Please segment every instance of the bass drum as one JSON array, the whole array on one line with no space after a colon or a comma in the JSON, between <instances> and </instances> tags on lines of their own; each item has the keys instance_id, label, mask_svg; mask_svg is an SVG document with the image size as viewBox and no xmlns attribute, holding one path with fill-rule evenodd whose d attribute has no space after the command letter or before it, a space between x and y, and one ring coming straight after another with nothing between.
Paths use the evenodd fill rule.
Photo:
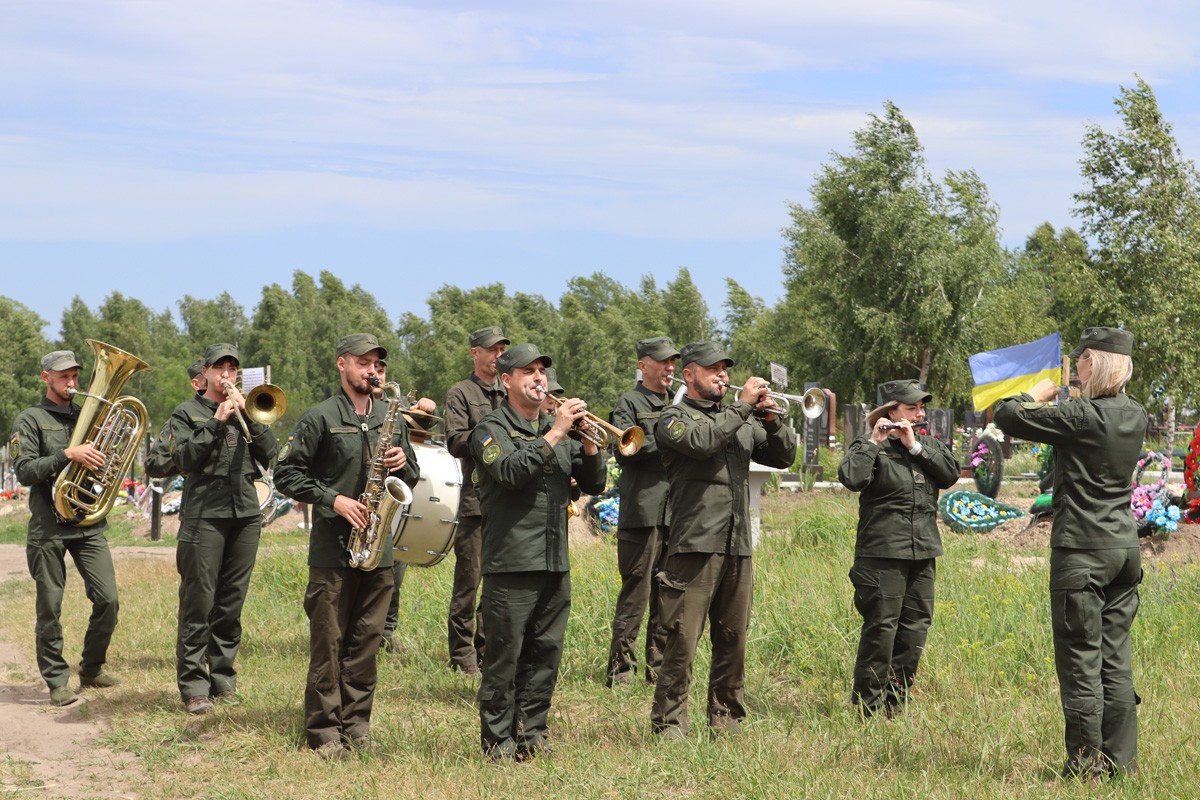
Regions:
<instances>
[{"instance_id":1,"label":"bass drum","mask_svg":"<svg viewBox=\"0 0 1200 800\"><path fill-rule=\"evenodd\" d=\"M462 484L461 463L443 447L427 443L412 443L422 475L412 491L414 497L412 503L392 519L393 556L395 560L424 567L430 567L442 561L451 550L458 523L457 517Z\"/></svg>"}]
</instances>

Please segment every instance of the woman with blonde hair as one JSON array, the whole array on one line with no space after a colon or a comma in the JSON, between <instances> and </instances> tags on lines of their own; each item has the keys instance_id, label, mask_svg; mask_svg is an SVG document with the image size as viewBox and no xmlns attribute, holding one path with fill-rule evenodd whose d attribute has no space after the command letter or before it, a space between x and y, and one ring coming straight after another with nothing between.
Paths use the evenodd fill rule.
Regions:
<instances>
[{"instance_id":1,"label":"woman with blonde hair","mask_svg":"<svg viewBox=\"0 0 1200 800\"><path fill-rule=\"evenodd\" d=\"M1132 374L1132 334L1118 328L1088 327L1070 357L1075 358L1084 396L1052 404L1060 388L1046 379L1027 393L998 401L993 420L1005 433L1026 440L1050 444L1055 448L1050 573L1051 613L1056 668L1065 723L1066 762L1062 777L1096 778L1136 770L1137 743L1136 696L1132 677L1130 629L1138 607L1142 570L1135 523L1131 511L1132 475L1138 461L1149 419L1144 409L1123 391Z\"/></svg>"}]
</instances>

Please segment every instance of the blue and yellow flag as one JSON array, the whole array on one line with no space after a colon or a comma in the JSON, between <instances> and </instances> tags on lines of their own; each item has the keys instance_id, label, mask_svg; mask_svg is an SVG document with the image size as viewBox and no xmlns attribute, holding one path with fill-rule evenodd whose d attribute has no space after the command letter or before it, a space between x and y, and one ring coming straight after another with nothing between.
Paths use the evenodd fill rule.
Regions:
<instances>
[{"instance_id":1,"label":"blue and yellow flag","mask_svg":"<svg viewBox=\"0 0 1200 800\"><path fill-rule=\"evenodd\" d=\"M976 354L969 357L969 362L975 384L973 391L973 403L976 411L983 411L999 399L1026 391L1043 379L1059 381L1061 377L1061 343L1060 334L1056 333L1031 342Z\"/></svg>"}]
</instances>

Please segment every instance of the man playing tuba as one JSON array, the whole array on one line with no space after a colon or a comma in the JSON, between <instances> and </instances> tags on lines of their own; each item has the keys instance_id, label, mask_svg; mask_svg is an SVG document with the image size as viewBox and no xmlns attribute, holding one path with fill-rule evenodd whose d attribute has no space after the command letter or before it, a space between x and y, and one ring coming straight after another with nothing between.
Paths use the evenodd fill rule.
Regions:
<instances>
[{"instance_id":1,"label":"man playing tuba","mask_svg":"<svg viewBox=\"0 0 1200 800\"><path fill-rule=\"evenodd\" d=\"M16 419L10 442L10 453L19 483L29 487L30 518L26 546L28 567L36 586L36 622L35 645L39 670L49 689L51 705L64 706L77 701L77 695L68 685L71 670L64 658L60 614L66 580L65 555L69 551L93 604L79 667L80 688L109 688L120 682L104 669L107 651L118 618L118 595L110 549L104 535L105 519L83 527L61 521L55 513L53 487L59 474L71 463L93 470L103 468L107 456L87 442L70 446L81 409L71 401L79 382L79 364L71 350L49 352L41 361L41 378L48 390L40 405L23 411Z\"/></svg>"}]
</instances>

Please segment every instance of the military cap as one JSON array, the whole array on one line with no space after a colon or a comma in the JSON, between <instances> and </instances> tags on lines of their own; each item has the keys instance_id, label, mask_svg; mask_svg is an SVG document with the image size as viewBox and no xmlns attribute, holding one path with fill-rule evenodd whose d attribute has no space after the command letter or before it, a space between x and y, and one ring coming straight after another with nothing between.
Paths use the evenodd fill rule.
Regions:
<instances>
[{"instance_id":1,"label":"military cap","mask_svg":"<svg viewBox=\"0 0 1200 800\"><path fill-rule=\"evenodd\" d=\"M41 360L41 365L42 371L60 371L72 368L78 368L80 365L72 351L66 350L58 350L46 354Z\"/></svg>"},{"instance_id":2,"label":"military cap","mask_svg":"<svg viewBox=\"0 0 1200 800\"><path fill-rule=\"evenodd\" d=\"M502 373L510 373L513 369L527 366L535 360L541 360L548 369L552 364L551 358L541 353L536 345L529 343L524 343L507 350L497 358L497 372Z\"/></svg>"},{"instance_id":3,"label":"military cap","mask_svg":"<svg viewBox=\"0 0 1200 800\"><path fill-rule=\"evenodd\" d=\"M200 375L203 370L204 364L202 361L197 361L187 367L187 373L190 379L194 379Z\"/></svg>"},{"instance_id":4,"label":"military cap","mask_svg":"<svg viewBox=\"0 0 1200 800\"><path fill-rule=\"evenodd\" d=\"M380 359L386 359L387 350L381 346L376 336L365 333L357 333L346 336L339 340L336 346L336 355L340 357L347 354L355 356L361 356L374 350L380 350Z\"/></svg>"},{"instance_id":5,"label":"military cap","mask_svg":"<svg viewBox=\"0 0 1200 800\"><path fill-rule=\"evenodd\" d=\"M927 403L933 400L933 396L922 388L920 382L912 379L891 381L880 384L878 388L879 396L883 404L894 403L902 403L914 405L923 402Z\"/></svg>"},{"instance_id":6,"label":"military cap","mask_svg":"<svg viewBox=\"0 0 1200 800\"><path fill-rule=\"evenodd\" d=\"M680 356L680 352L675 346L669 337L664 336L639 340L636 346L637 358L649 357L658 361L663 361Z\"/></svg>"},{"instance_id":7,"label":"military cap","mask_svg":"<svg viewBox=\"0 0 1200 800\"><path fill-rule=\"evenodd\" d=\"M681 352L680 361L683 366L695 363L708 367L722 361L726 363L727 367L733 367L736 363L716 343L708 341L690 343L684 346Z\"/></svg>"},{"instance_id":8,"label":"military cap","mask_svg":"<svg viewBox=\"0 0 1200 800\"><path fill-rule=\"evenodd\" d=\"M1133 339L1132 335L1129 331L1108 327L1089 327L1084 330L1080 342L1070 354L1070 358L1077 358L1084 350L1091 349L1126 355L1132 355Z\"/></svg>"},{"instance_id":9,"label":"military cap","mask_svg":"<svg viewBox=\"0 0 1200 800\"><path fill-rule=\"evenodd\" d=\"M491 326L474 331L469 338L469 346L474 347L478 347L489 348L501 342L507 344L511 342L504 334L502 330L499 326Z\"/></svg>"},{"instance_id":10,"label":"military cap","mask_svg":"<svg viewBox=\"0 0 1200 800\"><path fill-rule=\"evenodd\" d=\"M547 381L547 389L550 394L560 395L565 393L565 389L557 382L557 373L555 367L548 367L546 371Z\"/></svg>"},{"instance_id":11,"label":"military cap","mask_svg":"<svg viewBox=\"0 0 1200 800\"><path fill-rule=\"evenodd\" d=\"M240 364L237 346L229 343L217 343L209 346L205 352L203 362L204 366L208 366L216 363L222 359L228 357L233 359Z\"/></svg>"}]
</instances>

